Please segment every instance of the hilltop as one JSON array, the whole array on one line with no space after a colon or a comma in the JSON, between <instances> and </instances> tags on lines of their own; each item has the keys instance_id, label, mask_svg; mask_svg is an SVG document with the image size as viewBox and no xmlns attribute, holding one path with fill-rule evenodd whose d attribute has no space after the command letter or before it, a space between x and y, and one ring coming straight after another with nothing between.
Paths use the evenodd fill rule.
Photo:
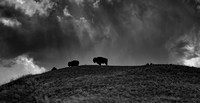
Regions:
<instances>
[{"instance_id":1,"label":"hilltop","mask_svg":"<svg viewBox=\"0 0 200 103\"><path fill-rule=\"evenodd\" d=\"M59 70L51 71L37 75L31 75L25 76L6 84L0 86L0 102L3 103L106 103L130 103L141 102L150 103L159 102L164 103L179 102L181 103L186 102L195 103L200 102L200 69L198 68L184 66L174 65L165 65L131 66L89 66L85 65L85 66L57 69Z\"/></svg>"}]
</instances>

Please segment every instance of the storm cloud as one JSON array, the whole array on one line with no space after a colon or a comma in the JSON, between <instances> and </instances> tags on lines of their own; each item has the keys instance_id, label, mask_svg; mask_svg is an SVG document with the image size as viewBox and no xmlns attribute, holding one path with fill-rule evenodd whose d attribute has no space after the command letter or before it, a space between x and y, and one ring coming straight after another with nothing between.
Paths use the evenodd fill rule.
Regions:
<instances>
[{"instance_id":1,"label":"storm cloud","mask_svg":"<svg viewBox=\"0 0 200 103\"><path fill-rule=\"evenodd\" d=\"M55 66L60 67L65 67L70 59L79 59L81 64L92 64L92 58L98 56L104 56L109 58L110 64L117 65L134 65L143 64L148 62L161 63L176 63L188 65L188 60L192 60L193 64L189 63L195 66L200 66L195 64L194 59L199 62L199 16L198 1L192 0L114 0L2 0L0 3L0 45L1 47L0 52L0 56L2 60L10 59L25 55L33 59L35 64L48 69Z\"/></svg>"}]
</instances>

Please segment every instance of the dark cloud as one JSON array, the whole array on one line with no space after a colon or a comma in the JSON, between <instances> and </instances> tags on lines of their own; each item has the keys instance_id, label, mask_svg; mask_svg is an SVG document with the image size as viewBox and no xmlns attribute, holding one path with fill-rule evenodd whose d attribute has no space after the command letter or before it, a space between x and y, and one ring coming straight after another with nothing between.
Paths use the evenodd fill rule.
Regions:
<instances>
[{"instance_id":1,"label":"dark cloud","mask_svg":"<svg viewBox=\"0 0 200 103\"><path fill-rule=\"evenodd\" d=\"M49 0L42 0L36 1L32 0L26 1L20 0L20 2L9 0L4 0L0 4L0 18L8 20L15 23L20 23L20 25L11 26L0 23L0 44L1 48L0 53L1 58L6 59L14 58L24 54L34 58L36 64L46 67L60 66L61 67L66 66L68 60L75 59L79 59L81 63L85 64L92 63L92 58L96 56L105 56L109 58L111 64L127 65L142 64L147 62L164 63L168 63L172 62L170 58L172 53L176 53L178 57L183 58L188 52L188 48L184 48L191 43L190 42L181 40L177 42L177 39L181 38L184 35L191 35L186 33L190 32L194 27L198 27L199 16L197 12L195 11L193 2L188 1L184 2L181 0L116 0L57 0L53 1ZM193 56L186 56L192 58L198 56L195 52Z\"/></svg>"},{"instance_id":2,"label":"dark cloud","mask_svg":"<svg viewBox=\"0 0 200 103\"><path fill-rule=\"evenodd\" d=\"M171 48L171 51L176 52L178 56L180 56L181 57L187 55L185 53L189 52L189 51L186 47L190 45L188 41L184 41L182 40L177 43L173 45L175 46Z\"/></svg>"}]
</instances>

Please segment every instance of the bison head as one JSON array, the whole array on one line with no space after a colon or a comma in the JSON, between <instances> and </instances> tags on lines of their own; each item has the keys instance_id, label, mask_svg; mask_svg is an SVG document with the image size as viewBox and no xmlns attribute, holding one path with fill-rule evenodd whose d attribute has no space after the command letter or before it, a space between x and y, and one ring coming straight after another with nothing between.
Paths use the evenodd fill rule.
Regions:
<instances>
[{"instance_id":1,"label":"bison head","mask_svg":"<svg viewBox=\"0 0 200 103\"><path fill-rule=\"evenodd\" d=\"M93 58L93 62L96 63L97 62L97 58Z\"/></svg>"}]
</instances>

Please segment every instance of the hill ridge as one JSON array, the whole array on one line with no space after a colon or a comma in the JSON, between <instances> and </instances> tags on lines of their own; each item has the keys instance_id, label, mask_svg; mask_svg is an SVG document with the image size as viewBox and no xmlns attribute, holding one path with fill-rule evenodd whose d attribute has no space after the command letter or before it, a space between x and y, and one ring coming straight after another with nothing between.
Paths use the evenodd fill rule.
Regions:
<instances>
[{"instance_id":1,"label":"hill ridge","mask_svg":"<svg viewBox=\"0 0 200 103\"><path fill-rule=\"evenodd\" d=\"M196 102L200 101L199 96L200 98L200 69L198 68L178 65L154 65L132 66L104 66L88 65L84 65L77 67L63 68L53 71L49 71L45 73L36 75L29 75L18 79L4 85L0 86L0 102L4 103L10 103L14 102L25 103L69 103L73 102L78 103L91 103L95 102L100 103L111 102L113 103L148 102Z\"/></svg>"}]
</instances>

